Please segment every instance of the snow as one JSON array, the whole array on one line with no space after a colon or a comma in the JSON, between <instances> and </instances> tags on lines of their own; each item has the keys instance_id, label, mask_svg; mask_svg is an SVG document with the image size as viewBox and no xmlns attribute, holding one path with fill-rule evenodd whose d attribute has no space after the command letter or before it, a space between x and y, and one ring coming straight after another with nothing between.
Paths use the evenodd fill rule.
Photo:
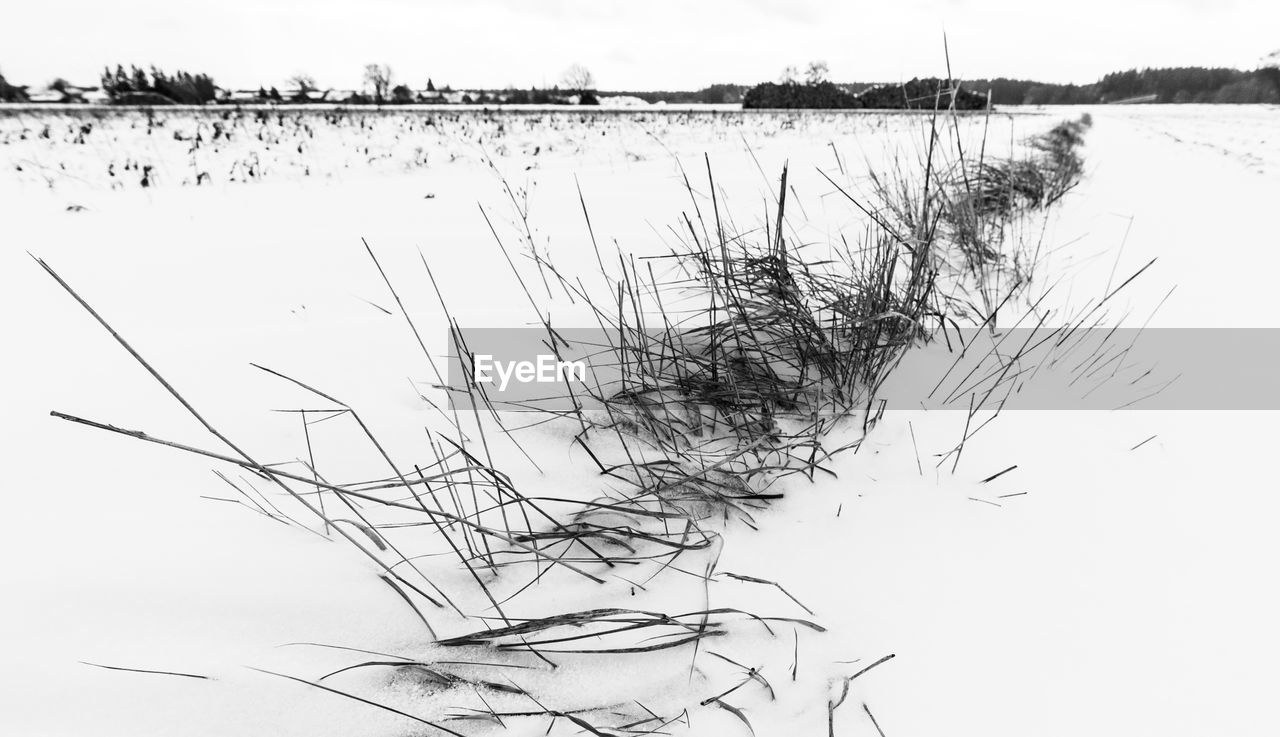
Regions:
<instances>
[{"instance_id":1,"label":"snow","mask_svg":"<svg viewBox=\"0 0 1280 737\"><path fill-rule=\"evenodd\" d=\"M640 107L648 106L650 103L638 97L626 95L610 95L600 97L599 103L603 107L619 107L623 108Z\"/></svg>"},{"instance_id":2,"label":"snow","mask_svg":"<svg viewBox=\"0 0 1280 737\"><path fill-rule=\"evenodd\" d=\"M2 551L7 642L0 733L48 735L391 735L412 733L413 722L245 666L314 678L351 661L349 654L285 643L316 642L413 655L431 651L421 623L354 550L204 496L233 496L206 460L52 419L51 408L207 448L215 444L24 252L44 258L219 428L261 457L285 461L305 452L296 417L268 410L307 405L306 394L249 366L250 360L300 378L354 406L396 457L422 459L432 414L416 394L434 379L395 310L359 239L374 247L433 351L442 352L446 333L417 252L425 254L454 315L467 327L525 324L533 318L480 213L482 207L512 244L518 231L498 171L529 204L530 221L562 269L595 270L577 193L580 185L598 239L638 253L660 253L688 200L683 174L705 190L704 152L740 226L762 219L784 160L795 188L793 223L813 242L857 221L814 168L855 170L921 151L920 116L887 114L747 115L670 109L629 113L399 113L351 116L339 126L238 118L233 139L189 152L197 118L180 110L149 134L144 117L104 119L77 145L78 118L34 112L0 118L0 199L5 207L0 296L6 339L4 419L0 426L9 493ZM751 685L736 695L758 735L825 733L829 679L852 674L889 652L898 657L858 678L836 716L837 735L875 735L863 702L887 735L1275 734L1270 665L1280 654L1280 605L1267 583L1280 548L1273 531L1280 505L1270 492L1272 412L1017 412L1002 416L970 441L955 473L933 465L963 432L963 412L890 412L858 454L839 458L839 480L787 484L788 497L758 518L761 530L730 529L717 569L781 582L830 632L801 634L795 683L789 630L773 640L745 626L722 651L764 666L779 701ZM1279 258L1268 217L1280 190L1276 107L1128 107L1017 110L993 118L991 141L1006 141L1089 111L1095 123L1086 140L1087 177L1050 221L1051 273L1068 275L1072 288L1054 293L1065 310L1099 294L1110 278L1160 258L1114 311L1140 322L1177 285L1151 324L1170 327L1277 326L1270 291ZM687 657L666 656L618 672L592 659L567 668L556 686L567 699L641 693L652 704L678 703L689 687ZM548 472L540 475L506 447L501 459L523 488L589 490L599 480L565 438L548 431L527 439ZM781 616L808 616L775 589L721 578L709 589L714 603ZM378 469L376 456L341 428L316 434L319 465L338 475ZM521 615L591 608L610 599L568 576L521 600ZM340 685L424 716L453 704L365 672ZM675 580L622 605L669 610L702 590ZM698 709L688 734L745 734L743 724L725 710ZM207 675L211 680L103 670L80 662ZM1016 463L1019 468L984 486L980 480ZM145 189L133 161L156 172ZM258 174L236 165L257 156ZM517 727L540 735L545 721ZM445 618L450 635L469 629Z\"/></svg>"}]
</instances>

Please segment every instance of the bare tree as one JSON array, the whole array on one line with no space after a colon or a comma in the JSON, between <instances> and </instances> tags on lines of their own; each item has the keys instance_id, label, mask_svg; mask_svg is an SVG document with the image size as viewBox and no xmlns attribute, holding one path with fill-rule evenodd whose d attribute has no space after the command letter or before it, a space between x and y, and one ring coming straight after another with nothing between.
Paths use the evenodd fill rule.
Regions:
<instances>
[{"instance_id":1,"label":"bare tree","mask_svg":"<svg viewBox=\"0 0 1280 737\"><path fill-rule=\"evenodd\" d=\"M563 73L561 82L565 89L572 91L586 91L595 89L596 83L594 76L585 66L576 63L572 65Z\"/></svg>"},{"instance_id":2,"label":"bare tree","mask_svg":"<svg viewBox=\"0 0 1280 737\"><path fill-rule=\"evenodd\" d=\"M318 90L316 83L313 77L304 73L296 73L287 80L289 84L298 89L299 92L304 94Z\"/></svg>"},{"instance_id":3,"label":"bare tree","mask_svg":"<svg viewBox=\"0 0 1280 737\"><path fill-rule=\"evenodd\" d=\"M1268 80L1276 92L1280 93L1280 49L1277 49L1261 59L1261 65L1257 72L1263 79Z\"/></svg>"},{"instance_id":4,"label":"bare tree","mask_svg":"<svg viewBox=\"0 0 1280 737\"><path fill-rule=\"evenodd\" d=\"M829 70L827 63L821 60L810 61L806 69L805 76L806 85L815 85L826 81Z\"/></svg>"},{"instance_id":5,"label":"bare tree","mask_svg":"<svg viewBox=\"0 0 1280 737\"><path fill-rule=\"evenodd\" d=\"M385 100L391 87L392 79L392 71L390 66L385 64L366 64L364 72L364 83L372 92L376 101L381 102Z\"/></svg>"},{"instance_id":6,"label":"bare tree","mask_svg":"<svg viewBox=\"0 0 1280 737\"><path fill-rule=\"evenodd\" d=\"M799 75L797 68L793 65L789 65L784 68L779 78L779 82L782 84L794 84L798 81Z\"/></svg>"}]
</instances>

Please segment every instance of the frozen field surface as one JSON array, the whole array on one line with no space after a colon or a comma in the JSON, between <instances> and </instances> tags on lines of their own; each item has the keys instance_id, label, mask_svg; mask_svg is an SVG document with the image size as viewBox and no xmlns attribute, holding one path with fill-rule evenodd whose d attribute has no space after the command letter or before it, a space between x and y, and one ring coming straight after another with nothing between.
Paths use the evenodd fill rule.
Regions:
<instances>
[{"instance_id":1,"label":"frozen field surface","mask_svg":"<svg viewBox=\"0 0 1280 737\"><path fill-rule=\"evenodd\" d=\"M418 256L425 255L454 316L465 327L524 325L533 318L484 217L506 238L524 229L513 200L557 264L570 271L595 269L582 204L598 241L640 254L664 252L682 213L712 170L725 209L741 225L764 221L783 162L789 163L794 237L818 244L861 224L819 171L851 179L927 148L920 115L494 112L389 114L273 113L127 115L7 113L0 119L0 303L5 339L1 428L7 498L3 550L5 666L0 677L0 733L19 735L433 735L431 728L249 667L314 678L351 661L340 652L288 643L324 643L381 652L423 653L429 640L421 623L354 550L212 498L229 496L208 461L50 418L52 408L208 448L204 433L26 254L44 258L218 427L263 458L287 462L307 452L296 417L270 410L306 405L306 394L249 366L250 361L297 376L354 406L395 456L417 458L434 418L419 396L434 380L360 240L374 247L434 353L445 351L445 323ZM758 735L827 734L827 679L854 673L890 652L897 657L856 680L834 723L840 736L886 736L1276 735L1280 606L1272 582L1280 548L1271 412L1007 412L969 441L957 470L934 464L964 430L964 412L890 412L858 453L838 457L838 479L787 482L785 500L727 539L719 567L782 583L830 631L798 638L795 683L791 637L759 648L778 701L744 690L740 704ZM1048 222L1049 274L1070 284L1054 294L1065 309L1104 292L1108 283L1159 257L1114 311L1132 321L1166 327L1279 327L1273 290L1280 258L1271 218L1280 197L1280 110L1270 106L1038 108L964 119L962 137L1000 147L1087 111L1086 176ZM529 489L599 483L565 436L529 432L542 475L508 449L510 473ZM654 669L582 675L581 691L669 699L681 687ZM710 603L807 616L776 589L717 579ZM377 460L337 431L315 436L318 470L339 476ZM438 695L380 691L377 678L355 676L342 687L425 714L439 708ZM748 734L730 713L701 710L681 734ZM538 601L562 611L608 605L552 580ZM84 663L200 675L194 678L109 670ZM628 607L677 607L650 591ZM547 724L531 721L510 731L541 735Z\"/></svg>"}]
</instances>

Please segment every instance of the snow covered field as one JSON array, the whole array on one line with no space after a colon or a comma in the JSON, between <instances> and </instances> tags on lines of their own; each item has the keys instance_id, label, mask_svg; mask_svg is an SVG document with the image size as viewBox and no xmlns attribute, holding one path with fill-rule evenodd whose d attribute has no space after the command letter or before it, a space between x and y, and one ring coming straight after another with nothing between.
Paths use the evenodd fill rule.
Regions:
<instances>
[{"instance_id":1,"label":"snow covered field","mask_svg":"<svg viewBox=\"0 0 1280 737\"><path fill-rule=\"evenodd\" d=\"M405 718L245 667L315 678L352 662L352 653L286 643L317 643L421 656L432 651L422 624L356 551L213 498L235 493L209 471L213 462L49 418L51 408L207 448L209 438L25 253L43 257L219 428L266 460L288 461L307 453L297 416L269 410L305 406L314 398L248 365L250 361L293 375L353 405L396 457L420 458L434 415L418 395L434 380L360 240L375 249L433 351L444 352L445 324L418 255L425 255L454 316L466 327L527 325L533 318L481 212L513 243L522 228L513 199L559 267L588 273L596 267L581 204L599 241L639 254L663 252L689 203L684 178L703 188L708 163L738 224L763 222L783 161L789 162L796 238L821 243L862 221L817 171L858 173L925 149L921 116L893 114L745 114L720 111L467 113L162 115L158 118L24 113L0 117L0 185L6 392L0 434L9 492L3 550L5 656L0 733L41 735L396 735L437 733ZM858 453L837 458L838 479L786 482L787 497L727 537L718 569L780 582L829 632L746 636L735 651L774 685L775 702L755 683L729 697L760 735L827 733L828 683L894 653L896 657L855 680L834 720L840 734L883 735L1275 735L1279 605L1270 580L1280 549L1272 451L1274 412L1021 412L1004 414L970 441L956 470L933 465L963 431L964 413L893 411ZM997 148L1087 111L1086 176L1049 221L1050 276L1071 282L1055 296L1067 310L1159 256L1115 311L1142 320L1177 286L1151 322L1162 327L1278 327L1271 288L1280 260L1269 216L1280 199L1280 109L1183 106L1027 109L992 117L987 138ZM696 607L678 608L688 584L607 595L553 578L518 616L610 606L690 611L710 604L809 618L777 589L719 577ZM581 696L677 704L690 681L687 654L621 670L589 663L567 675L565 711ZM591 488L599 478L562 433L528 433L542 475L508 447L500 465L528 488ZM473 696L422 692L367 672L333 684L430 719ZM337 429L315 433L317 470L339 475L377 466L371 450ZM748 734L730 711L702 708L674 734ZM508 722L515 734L543 734L546 719ZM195 678L107 670L82 663L194 674ZM433 623L447 636L474 629L448 617ZM984 118L963 119L965 141L979 140ZM450 722L481 734L498 726Z\"/></svg>"}]
</instances>

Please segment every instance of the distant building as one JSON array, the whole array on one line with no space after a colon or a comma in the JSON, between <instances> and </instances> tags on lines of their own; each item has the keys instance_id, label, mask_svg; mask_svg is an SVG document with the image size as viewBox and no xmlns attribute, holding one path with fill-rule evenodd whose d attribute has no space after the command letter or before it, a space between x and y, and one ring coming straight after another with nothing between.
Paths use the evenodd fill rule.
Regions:
<instances>
[{"instance_id":1,"label":"distant building","mask_svg":"<svg viewBox=\"0 0 1280 737\"><path fill-rule=\"evenodd\" d=\"M610 96L602 96L599 98L601 106L610 107L646 107L650 104L645 100L638 97L626 95L614 95Z\"/></svg>"},{"instance_id":2,"label":"distant building","mask_svg":"<svg viewBox=\"0 0 1280 737\"><path fill-rule=\"evenodd\" d=\"M330 89L320 90L316 89L304 90L297 88L291 88L280 91L284 101L299 103L328 103L343 102L355 94L355 90L344 90Z\"/></svg>"},{"instance_id":3,"label":"distant building","mask_svg":"<svg viewBox=\"0 0 1280 737\"><path fill-rule=\"evenodd\" d=\"M61 103L65 101L65 97L63 93L55 90L41 90L28 93L28 98L31 103L43 103L47 104L54 103Z\"/></svg>"},{"instance_id":4,"label":"distant building","mask_svg":"<svg viewBox=\"0 0 1280 737\"><path fill-rule=\"evenodd\" d=\"M67 83L60 83L54 87L49 87L32 92L27 92L27 98L33 103L56 104L100 102L107 102L109 98L97 87L84 87Z\"/></svg>"},{"instance_id":5,"label":"distant building","mask_svg":"<svg viewBox=\"0 0 1280 737\"><path fill-rule=\"evenodd\" d=\"M256 103L260 101L258 90L225 90L225 95L219 100L231 103L248 104Z\"/></svg>"}]
</instances>

